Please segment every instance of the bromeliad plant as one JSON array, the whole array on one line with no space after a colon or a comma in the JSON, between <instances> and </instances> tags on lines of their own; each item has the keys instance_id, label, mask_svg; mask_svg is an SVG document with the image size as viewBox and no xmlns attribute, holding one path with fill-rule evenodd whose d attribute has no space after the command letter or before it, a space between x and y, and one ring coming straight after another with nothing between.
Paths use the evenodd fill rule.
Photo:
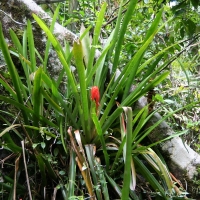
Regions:
<instances>
[{"instance_id":1,"label":"bromeliad plant","mask_svg":"<svg viewBox=\"0 0 200 200\"><path fill-rule=\"evenodd\" d=\"M118 76L117 73L119 60L124 38L129 21L138 1L130 1L125 15L122 20L120 7L115 29L112 32L101 52L100 57L95 57L95 53L99 44L98 40L103 22L107 3L103 4L98 16L92 40L90 44L89 29L81 28L81 37L74 42L72 52L67 44L65 52L61 45L52 33L55 21L59 11L59 6L56 11L50 28L38 17L33 14L34 19L46 34L48 39L43 59L35 48L31 22L28 21L21 44L14 31L10 30L10 35L16 49L9 50L0 27L0 46L6 61L12 84L8 82L1 76L0 82L8 92L9 96L0 95L0 99L17 110L17 116L11 111L4 111L5 117L0 117L8 127L0 133L4 143L0 144L16 158L15 167L11 168L11 172L4 176L4 182L0 183L3 189L2 196L7 196L11 199L17 196L24 198L29 195L30 199L46 198L52 194L54 199L82 199L88 197L92 199L110 199L114 198L129 199L140 199L137 191L136 175L144 177L149 183L154 192L150 194L162 199L169 199L177 193L169 172L165 164L150 147L142 146L142 142L155 127L145 130L145 125L153 114L148 112L148 105L138 112L133 112L133 104L139 99L164 80L170 72L164 70L167 64L157 65L169 48L164 49L148 60L143 58L156 33L163 27L159 27L162 14L162 9L156 16L141 46L133 57L126 63ZM51 45L56 52L63 68L57 81L50 77L47 70L48 53ZM10 53L18 57L23 68L24 80L19 76L11 58ZM66 91L60 92L60 87L64 74L67 78ZM70 67L73 62L77 70L73 73ZM134 81L138 76L143 78L139 84ZM38 55L41 65L37 64L36 59ZM20 145L19 141L25 141L25 145ZM136 89L129 92L134 84ZM143 164L144 159L149 165ZM7 116L12 116L10 121ZM26 157L30 158L26 163ZM156 171L156 175L151 174Z\"/></svg>"}]
</instances>

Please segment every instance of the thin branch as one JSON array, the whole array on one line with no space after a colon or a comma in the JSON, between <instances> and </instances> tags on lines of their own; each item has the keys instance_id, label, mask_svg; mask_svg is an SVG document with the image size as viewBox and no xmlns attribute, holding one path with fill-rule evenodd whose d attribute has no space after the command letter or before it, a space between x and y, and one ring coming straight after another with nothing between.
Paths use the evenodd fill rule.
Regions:
<instances>
[{"instance_id":1,"label":"thin branch","mask_svg":"<svg viewBox=\"0 0 200 200\"><path fill-rule=\"evenodd\" d=\"M102 25L102 29L103 28L109 24L113 21L117 19L118 16L115 16L115 17L108 21L106 24ZM128 10L126 9L122 11L122 14L126 12Z\"/></svg>"},{"instance_id":2,"label":"thin branch","mask_svg":"<svg viewBox=\"0 0 200 200\"><path fill-rule=\"evenodd\" d=\"M5 161L15 156L16 154L13 153L11 154L5 158L1 160L0 159L1 168L4 168L4 166L3 166ZM4 147L0 148L3 149L3 148Z\"/></svg>"},{"instance_id":3,"label":"thin branch","mask_svg":"<svg viewBox=\"0 0 200 200\"><path fill-rule=\"evenodd\" d=\"M14 120L12 124L13 126L20 115L21 114L21 110L20 110ZM25 102L24 106L25 105L26 105L31 96L30 94L29 96Z\"/></svg>"},{"instance_id":4,"label":"thin branch","mask_svg":"<svg viewBox=\"0 0 200 200\"><path fill-rule=\"evenodd\" d=\"M175 60L185 51L189 48L193 46L195 46L199 44L200 43L192 44L200 37L200 33L196 34L193 38L192 41L190 42L189 43L186 47L175 55L173 59L172 57L172 61L171 59L169 62L160 72L162 71L167 67ZM183 43L191 40L192 39L185 39L187 40L183 41Z\"/></svg>"},{"instance_id":5,"label":"thin branch","mask_svg":"<svg viewBox=\"0 0 200 200\"><path fill-rule=\"evenodd\" d=\"M26 26L26 24L19 22L15 20L8 14L2 10L0 8L0 12L4 13L7 17L8 16L11 20L17 24L21 25Z\"/></svg>"},{"instance_id":6,"label":"thin branch","mask_svg":"<svg viewBox=\"0 0 200 200\"><path fill-rule=\"evenodd\" d=\"M27 168L26 160L25 155L24 141L25 140L21 141L22 149L24 164L26 177L28 190L29 192L29 199L32 200L32 198L30 186L28 173Z\"/></svg>"},{"instance_id":7,"label":"thin branch","mask_svg":"<svg viewBox=\"0 0 200 200\"><path fill-rule=\"evenodd\" d=\"M114 9L110 15L110 17L108 19L109 21L111 17L114 13L114 12L120 8L119 5L118 7ZM130 1L128 1L123 5L122 6L122 7L126 6Z\"/></svg>"},{"instance_id":8,"label":"thin branch","mask_svg":"<svg viewBox=\"0 0 200 200\"><path fill-rule=\"evenodd\" d=\"M38 4L46 4L57 3L67 1L65 0L33 0Z\"/></svg>"},{"instance_id":9,"label":"thin branch","mask_svg":"<svg viewBox=\"0 0 200 200\"><path fill-rule=\"evenodd\" d=\"M16 200L16 194L17 180L17 175L19 167L19 160L21 156L20 154L15 161L15 171L14 176L13 191L13 200Z\"/></svg>"},{"instance_id":10,"label":"thin branch","mask_svg":"<svg viewBox=\"0 0 200 200\"><path fill-rule=\"evenodd\" d=\"M56 200L56 198L57 190L58 190L56 186L54 189L54 190L52 198L52 200Z\"/></svg>"},{"instance_id":11,"label":"thin branch","mask_svg":"<svg viewBox=\"0 0 200 200\"><path fill-rule=\"evenodd\" d=\"M119 9L120 7L115 8L108 19L109 21L106 24L102 25L102 28L103 28L112 22L117 19L118 16L113 17L112 19L110 19L114 12ZM122 5L122 7L126 6L130 1L128 1L124 5ZM126 9L122 11L122 14L125 13L128 10ZM137 2L140 3L141 0ZM110 19L110 20L109 19Z\"/></svg>"}]
</instances>

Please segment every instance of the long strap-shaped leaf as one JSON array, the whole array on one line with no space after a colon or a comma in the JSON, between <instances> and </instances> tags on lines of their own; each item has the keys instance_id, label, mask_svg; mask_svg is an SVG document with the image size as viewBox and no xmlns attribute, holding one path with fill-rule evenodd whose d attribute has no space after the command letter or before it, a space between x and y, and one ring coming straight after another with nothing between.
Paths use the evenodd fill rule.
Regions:
<instances>
[{"instance_id":1,"label":"long strap-shaped leaf","mask_svg":"<svg viewBox=\"0 0 200 200\"><path fill-rule=\"evenodd\" d=\"M2 26L0 22L0 46L6 62L10 73L10 75L12 79L13 84L17 95L18 102L23 105L23 99L21 90L20 86L23 84L19 82L21 81L19 77L15 67L13 63L8 49L7 44L4 38L2 30ZM25 124L29 124L28 117L27 118L27 113L23 110L21 110L21 111L23 115Z\"/></svg>"},{"instance_id":2,"label":"long strap-shaped leaf","mask_svg":"<svg viewBox=\"0 0 200 200\"><path fill-rule=\"evenodd\" d=\"M150 28L150 32L147 33L147 36L149 36L145 38L143 46L139 49L139 50L134 56L129 64L128 69L126 72L126 76L125 74L124 77L129 77L126 84L125 90L123 96L123 100L127 97L134 79L139 66L141 60L147 48L152 41L154 37L157 32L157 28L159 24L162 14L162 9L157 15L155 19ZM129 75L130 73L130 77Z\"/></svg>"},{"instance_id":3,"label":"long strap-shaped leaf","mask_svg":"<svg viewBox=\"0 0 200 200\"><path fill-rule=\"evenodd\" d=\"M172 192L173 184L170 174L166 167L156 153L150 148L148 148L146 152L147 153L142 154L146 159L154 168L162 179L163 178L164 182L165 181L168 188L169 192Z\"/></svg>"},{"instance_id":4,"label":"long strap-shaped leaf","mask_svg":"<svg viewBox=\"0 0 200 200\"><path fill-rule=\"evenodd\" d=\"M39 123L37 115L38 116L42 114L41 108L42 110L42 98L41 87L42 73L42 69L41 67L36 71L34 79L33 94L33 109L35 114L34 117L34 126L39 126Z\"/></svg>"},{"instance_id":5,"label":"long strap-shaped leaf","mask_svg":"<svg viewBox=\"0 0 200 200\"><path fill-rule=\"evenodd\" d=\"M109 156L107 152L105 141L104 134L103 136L104 132L103 133L102 128L98 119L95 110L94 112L94 108L92 112L91 116L92 114L92 119L95 125L96 130L100 140L102 146L104 157L105 157L106 167L107 171L109 168Z\"/></svg>"},{"instance_id":6,"label":"long strap-shaped leaf","mask_svg":"<svg viewBox=\"0 0 200 200\"><path fill-rule=\"evenodd\" d=\"M139 169L142 174L150 184L153 188L155 191L159 191L161 195L163 198L163 199L167 200L168 199L165 194L165 192L163 188L151 173L147 168L140 160L137 156L134 156L133 158L135 163L139 168Z\"/></svg>"},{"instance_id":7,"label":"long strap-shaped leaf","mask_svg":"<svg viewBox=\"0 0 200 200\"><path fill-rule=\"evenodd\" d=\"M137 3L137 0L131 0L128 6L128 8L125 15L124 20L122 24L121 29L119 35L118 41L115 49L115 54L112 70L112 74L114 74L117 68L118 63L120 55L120 53L122 46L123 41L125 33L126 32L129 21L132 19L132 14L134 10Z\"/></svg>"},{"instance_id":8,"label":"long strap-shaped leaf","mask_svg":"<svg viewBox=\"0 0 200 200\"><path fill-rule=\"evenodd\" d=\"M33 15L34 19L36 20L39 25L44 31L48 37L48 38L51 42L53 46L56 51L60 61L62 64L65 70L68 80L68 85L69 85L72 92L74 96L76 101L76 106L77 104L79 112L80 116L80 119L83 126L84 132L86 132L84 125L85 123L84 118L83 111L81 108L80 99L78 94L77 85L76 81L71 71L66 59L62 48L59 42L58 41L46 25L39 17L34 14Z\"/></svg>"},{"instance_id":9,"label":"long strap-shaped leaf","mask_svg":"<svg viewBox=\"0 0 200 200\"><path fill-rule=\"evenodd\" d=\"M101 27L104 19L104 15L106 8L107 4L105 3L103 4L98 16L96 26L95 24L94 35L91 48L88 62L87 71L86 73L89 74L92 68L95 55L96 47L97 43L98 45L99 36L101 31Z\"/></svg>"},{"instance_id":10,"label":"long strap-shaped leaf","mask_svg":"<svg viewBox=\"0 0 200 200\"><path fill-rule=\"evenodd\" d=\"M18 108L27 113L28 118L30 114L35 115L36 118L37 116L38 120L39 120L49 125L50 126L58 128L58 126L46 118L40 115L39 116L35 114L33 110L28 108L22 104L21 104L18 102L14 100L13 100L10 98L0 95L0 100L4 101L5 102L9 103L13 105L17 108Z\"/></svg>"},{"instance_id":11,"label":"long strap-shaped leaf","mask_svg":"<svg viewBox=\"0 0 200 200\"><path fill-rule=\"evenodd\" d=\"M88 123L89 117L88 100L87 89L86 85L85 72L85 68L83 62L83 53L81 41L74 42L73 50L76 66L78 74L80 85L81 103L82 108L84 115L83 113L84 119L84 123L83 127L86 132L85 133L86 137L86 141L90 142L90 138L91 132L90 134L90 129L89 124L91 123Z\"/></svg>"},{"instance_id":12,"label":"long strap-shaped leaf","mask_svg":"<svg viewBox=\"0 0 200 200\"><path fill-rule=\"evenodd\" d=\"M43 65L43 69L46 74L46 72L47 65L48 59L49 51L51 43L50 39L48 39L46 44L45 55ZM51 25L50 30L52 32L53 32L54 26L59 13L60 5L61 4L59 4L56 9L54 13L54 14Z\"/></svg>"},{"instance_id":13,"label":"long strap-shaped leaf","mask_svg":"<svg viewBox=\"0 0 200 200\"><path fill-rule=\"evenodd\" d=\"M122 195L121 199L128 199L129 195L130 186L131 176L131 159L132 159L131 155L132 149L131 150L132 138L132 109L129 107L123 107L125 114L126 120L126 124L124 128L125 130L126 135L123 136L126 137L126 140L124 152L124 160L125 164L124 171L123 186L122 191Z\"/></svg>"},{"instance_id":14,"label":"long strap-shaped leaf","mask_svg":"<svg viewBox=\"0 0 200 200\"><path fill-rule=\"evenodd\" d=\"M73 93L75 97L77 102L75 103L79 103L79 98L77 92L78 92L77 90L76 83L75 79L74 79L69 66L65 58L64 53L60 44L46 25L39 17L34 14L33 15L34 19L36 20L39 25L44 31L48 37L56 51L59 58L64 68L65 68L66 74L68 78L69 84L71 87Z\"/></svg>"},{"instance_id":15,"label":"long strap-shaped leaf","mask_svg":"<svg viewBox=\"0 0 200 200\"><path fill-rule=\"evenodd\" d=\"M27 28L28 44L30 57L31 65L32 72L35 72L36 70L36 61L35 52L35 48L33 36L32 27L30 22L28 19Z\"/></svg>"}]
</instances>

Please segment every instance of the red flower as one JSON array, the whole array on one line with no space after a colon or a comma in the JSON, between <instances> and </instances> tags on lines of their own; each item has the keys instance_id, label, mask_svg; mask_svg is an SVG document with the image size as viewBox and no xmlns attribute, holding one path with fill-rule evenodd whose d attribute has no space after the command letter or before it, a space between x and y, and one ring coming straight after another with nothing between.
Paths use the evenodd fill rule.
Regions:
<instances>
[{"instance_id":1,"label":"red flower","mask_svg":"<svg viewBox=\"0 0 200 200\"><path fill-rule=\"evenodd\" d=\"M96 105L96 110L97 110L100 104L99 102L100 100L100 95L99 88L97 86L93 86L91 89L91 99L95 101Z\"/></svg>"}]
</instances>

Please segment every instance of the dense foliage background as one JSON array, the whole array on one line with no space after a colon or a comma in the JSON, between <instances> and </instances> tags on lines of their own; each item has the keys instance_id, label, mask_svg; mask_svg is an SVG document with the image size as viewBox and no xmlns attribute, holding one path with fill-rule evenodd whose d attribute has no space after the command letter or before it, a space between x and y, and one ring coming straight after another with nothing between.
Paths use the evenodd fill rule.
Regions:
<instances>
[{"instance_id":1,"label":"dense foliage background","mask_svg":"<svg viewBox=\"0 0 200 200\"><path fill-rule=\"evenodd\" d=\"M158 124L149 127L145 126L157 110L163 117L160 122L167 119L171 127L196 151L200 151L199 138L198 134L200 126L199 117L199 71L200 55L199 48L200 26L199 22L200 2L196 0L180 0L175 1L151 0L111 1L103 2L95 0L91 1L75 0L59 3L41 5L45 11L51 15L53 19L51 27L47 27L38 16L33 14L34 19L47 37L46 48L42 53L37 50L34 39L32 24L28 19L26 28L20 36L11 30L12 45L8 47L0 25L0 47L8 69L1 72L0 80L1 92L1 145L3 149L2 164L1 199L140 199L184 199L188 197L194 198L199 195L199 181L194 179L195 189L194 194L188 194L187 190L171 175L165 163L165 156L161 155L155 146L163 141L157 141L154 145L147 137ZM53 28L56 20L81 38L74 43L72 48L65 40L64 49L53 34ZM63 67L56 81L48 71L48 57L50 48L54 49ZM147 97L147 105L139 110L135 108L135 103L143 96ZM20 68L16 68L13 58L17 59L20 63Z\"/></svg>"}]
</instances>

